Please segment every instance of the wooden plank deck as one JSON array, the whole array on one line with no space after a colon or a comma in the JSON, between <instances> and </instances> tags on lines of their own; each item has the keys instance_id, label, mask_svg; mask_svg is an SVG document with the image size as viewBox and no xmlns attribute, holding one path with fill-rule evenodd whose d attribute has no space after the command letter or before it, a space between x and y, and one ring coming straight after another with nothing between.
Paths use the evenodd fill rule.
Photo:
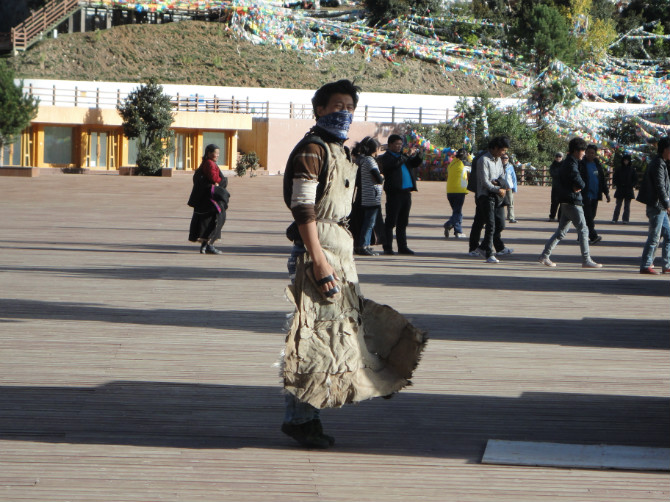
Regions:
<instances>
[{"instance_id":1,"label":"wooden plank deck","mask_svg":"<svg viewBox=\"0 0 670 502\"><path fill-rule=\"evenodd\" d=\"M369 297L395 307L430 332L431 339L412 386L389 401L377 400L322 413L324 425L338 439L334 449L326 451L302 451L279 431L284 407L275 363L283 344L282 326L290 308L285 299L288 212L281 201L281 177L230 178L231 204L220 256L201 256L187 239L189 176L160 179L88 175L65 175L34 178L3 178L0 182L0 501L410 501L667 501L670 496L669 473L562 469L483 465L480 460L488 439L662 447L670 447L670 292L668 277L640 276L637 272L646 230L643 206L633 202L632 225L610 225L612 204L600 204L598 225L604 241L593 248L593 258L604 263L603 270L581 270L574 230L555 252L556 270L535 262L556 224L547 222L549 188L523 186L516 198L518 223L505 230L505 241L517 251L497 266L466 256L466 240L443 239L442 226L447 209L443 183L422 183L415 197L408 239L417 256L367 257L357 260L363 291ZM472 198L467 199L465 215L473 214Z\"/></svg>"}]
</instances>

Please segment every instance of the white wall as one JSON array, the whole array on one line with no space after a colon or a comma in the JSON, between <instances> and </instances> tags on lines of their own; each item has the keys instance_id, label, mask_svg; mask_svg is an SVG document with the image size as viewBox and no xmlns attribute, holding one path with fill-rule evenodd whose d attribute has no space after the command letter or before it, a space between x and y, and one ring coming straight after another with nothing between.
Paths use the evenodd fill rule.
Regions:
<instances>
[{"instance_id":1,"label":"white wall","mask_svg":"<svg viewBox=\"0 0 670 502\"><path fill-rule=\"evenodd\" d=\"M141 83L100 82L30 79L24 79L24 91L32 85L34 92L44 104L52 104L53 85L56 85L56 106L72 106L72 96L77 88L79 106L90 105L95 107L95 97L97 89L105 99L99 107L110 108L114 107L117 89L123 97L141 85ZM311 98L316 90L299 90L268 88L251 88L163 84L164 91L171 96L192 97L214 98L244 100L252 102L278 104L303 104L311 108ZM458 98L457 96L441 96L383 93L367 93L363 92L360 97L359 106L356 120L363 120L362 110L366 107L411 109L414 116L418 108L445 111L439 114L443 121L448 109L451 117ZM396 119L402 122L401 110L397 111Z\"/></svg>"},{"instance_id":2,"label":"white wall","mask_svg":"<svg viewBox=\"0 0 670 502\"><path fill-rule=\"evenodd\" d=\"M214 98L225 100L249 101L249 112L256 117L279 119L291 118L312 119L311 99L315 90L304 90L164 84L164 91L175 98L178 94L181 99L198 96L198 102L202 105L204 101ZM408 121L432 124L454 118L458 96L424 95L362 92L354 119L356 122L391 123L402 123ZM69 107L74 106L76 96L77 106L92 108L115 108L118 99L122 100L142 84L134 83L26 79L24 83L24 92L32 85L33 95L40 98L42 104ZM583 127L592 132L597 132L614 110L622 108L634 115L653 107L649 105L610 103L582 102L582 107L570 110L568 122L574 122L578 130ZM502 107L516 106L520 103L519 99L502 98L492 100Z\"/></svg>"}]
</instances>

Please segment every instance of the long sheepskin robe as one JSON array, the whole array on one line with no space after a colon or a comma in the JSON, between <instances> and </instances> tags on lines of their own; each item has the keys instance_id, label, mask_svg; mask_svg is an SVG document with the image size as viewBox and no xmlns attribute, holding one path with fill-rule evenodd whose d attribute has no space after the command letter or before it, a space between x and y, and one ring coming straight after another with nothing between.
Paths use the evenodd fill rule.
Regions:
<instances>
[{"instance_id":1,"label":"long sheepskin robe","mask_svg":"<svg viewBox=\"0 0 670 502\"><path fill-rule=\"evenodd\" d=\"M287 288L288 295L295 305L295 312L288 332L282 368L285 390L317 408L335 407L376 397L390 395L408 385L426 342L426 334L416 328L400 314L391 308L364 298L361 293L354 261L352 236L341 222L350 213L357 167L348 160L343 147L330 142L327 188L316 206L318 236L326 257L338 276L341 291L332 302L323 299L318 288L308 276L307 271L312 265L308 252L298 259L295 283Z\"/></svg>"}]
</instances>

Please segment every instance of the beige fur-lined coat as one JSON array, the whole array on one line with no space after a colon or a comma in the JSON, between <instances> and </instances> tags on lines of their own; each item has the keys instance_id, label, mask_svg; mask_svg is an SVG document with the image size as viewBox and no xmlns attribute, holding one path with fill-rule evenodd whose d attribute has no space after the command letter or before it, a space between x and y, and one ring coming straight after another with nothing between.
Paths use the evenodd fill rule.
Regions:
<instances>
[{"instance_id":1,"label":"beige fur-lined coat","mask_svg":"<svg viewBox=\"0 0 670 502\"><path fill-rule=\"evenodd\" d=\"M351 210L357 167L348 160L342 145L329 143L328 185L316 206L317 229L321 245L328 260L339 278L340 292L331 303L323 299L316 285L307 277L306 268L312 266L308 252L298 259L295 283L287 289L288 297L295 305L295 311L286 340L282 369L285 390L293 394L300 400L320 409L339 406L397 392L410 383L409 379L417 365L426 341L426 334L415 328L400 314L391 308L364 298L361 293L354 261L352 236L344 226L338 223L348 216Z\"/></svg>"}]
</instances>

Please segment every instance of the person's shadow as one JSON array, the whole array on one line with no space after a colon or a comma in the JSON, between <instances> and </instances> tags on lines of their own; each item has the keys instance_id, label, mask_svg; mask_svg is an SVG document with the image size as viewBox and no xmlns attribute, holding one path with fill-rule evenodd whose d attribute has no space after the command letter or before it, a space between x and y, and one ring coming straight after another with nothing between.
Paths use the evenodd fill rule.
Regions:
<instances>
[{"instance_id":1,"label":"person's shadow","mask_svg":"<svg viewBox=\"0 0 670 502\"><path fill-rule=\"evenodd\" d=\"M489 439L670 447L670 399L657 397L546 393L525 393L517 397L425 394L404 391L389 400L376 400L323 412L322 417L327 430L337 438L335 449L339 451L398 455L464 458L471 462L478 462ZM19 441L223 449L248 448L292 448L297 445L279 431L283 413L283 400L280 387L212 385L160 382L118 381L95 387L0 386L0 440Z\"/></svg>"}]
</instances>

